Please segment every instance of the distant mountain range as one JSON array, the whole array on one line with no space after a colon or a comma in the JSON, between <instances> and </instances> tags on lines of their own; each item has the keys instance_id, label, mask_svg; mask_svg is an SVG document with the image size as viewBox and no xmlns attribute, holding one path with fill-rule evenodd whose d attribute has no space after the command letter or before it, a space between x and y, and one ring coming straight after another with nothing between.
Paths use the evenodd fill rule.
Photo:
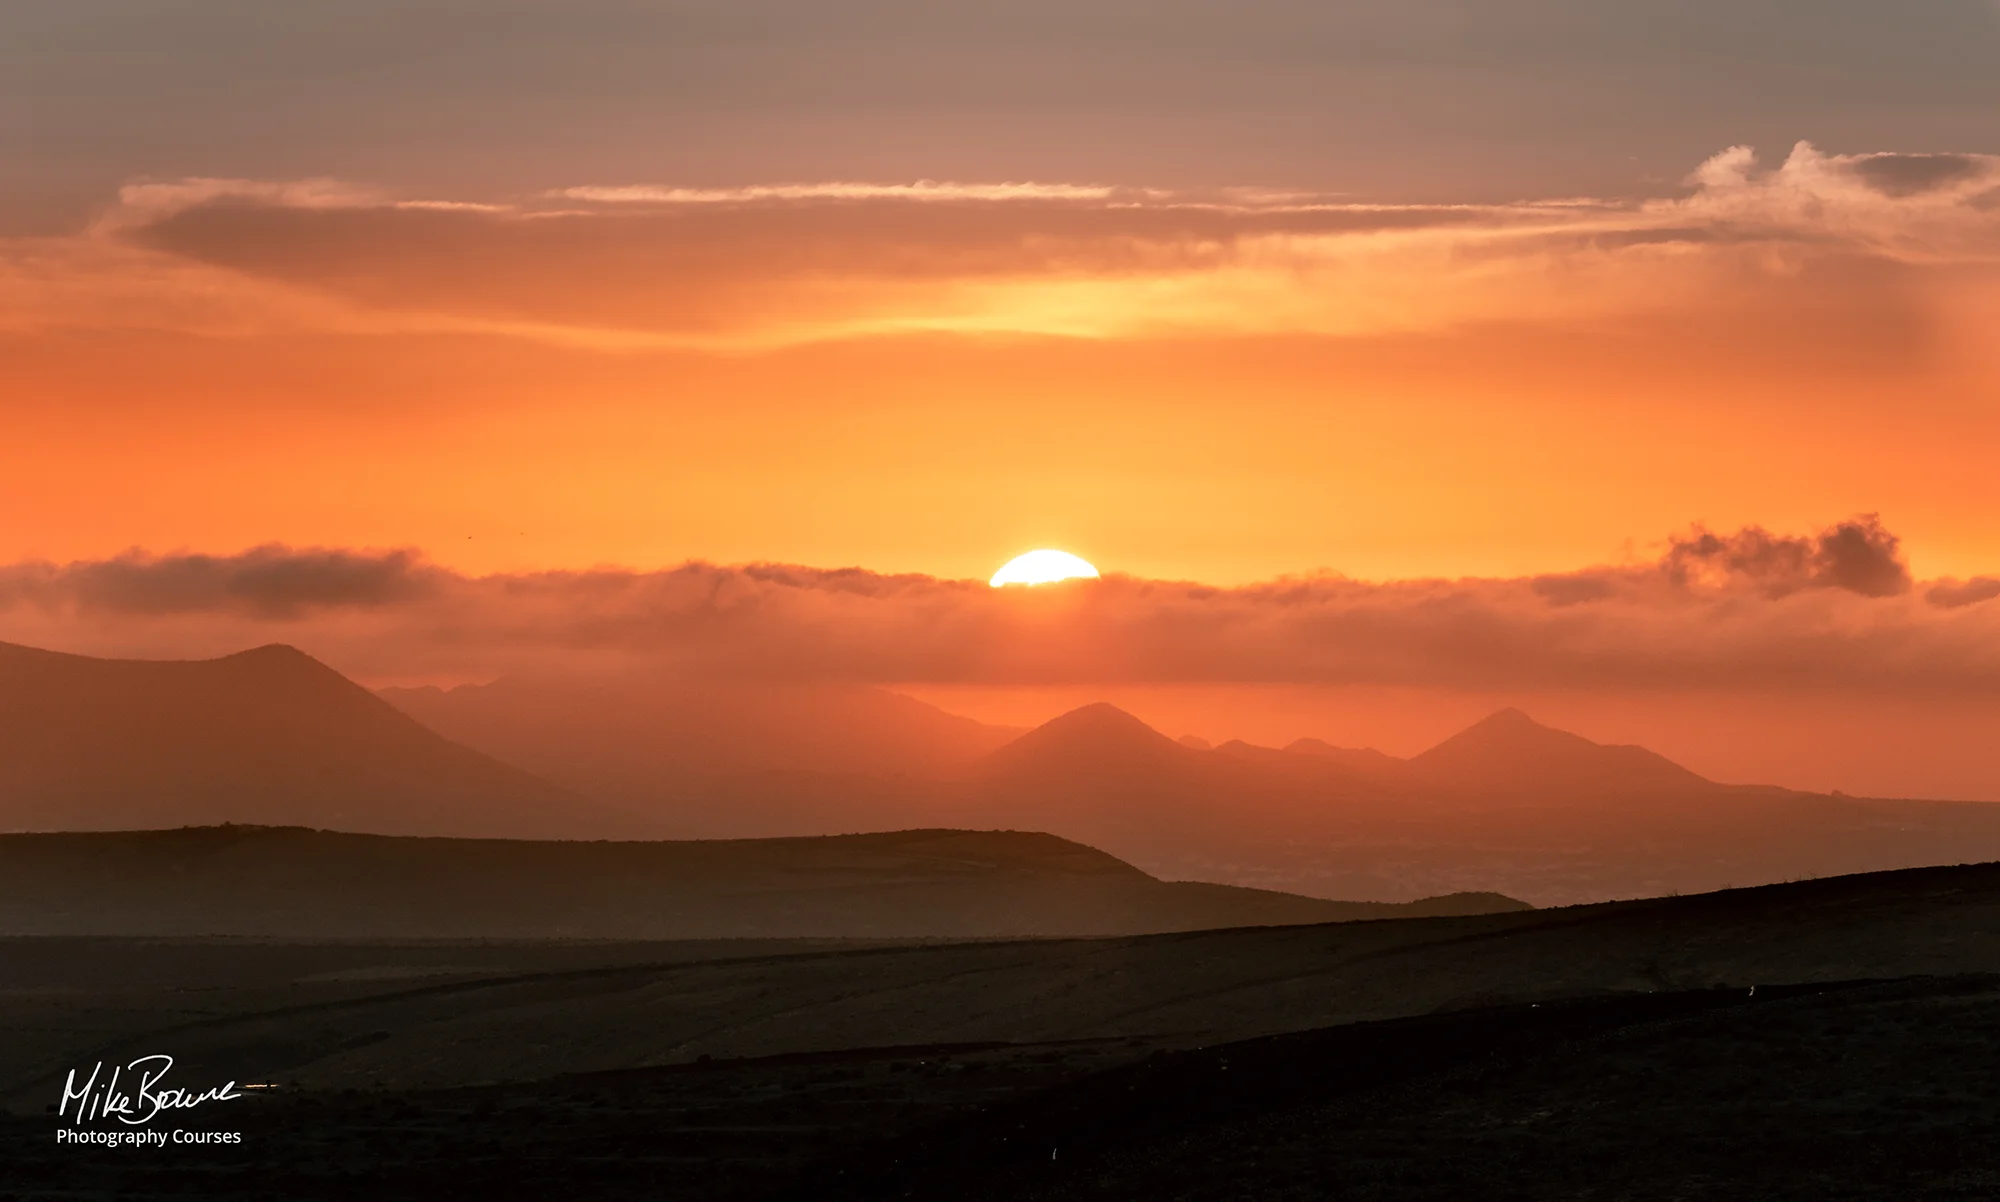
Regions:
<instances>
[{"instance_id":1,"label":"distant mountain range","mask_svg":"<svg viewBox=\"0 0 2000 1202\"><path fill-rule=\"evenodd\" d=\"M979 761L953 793L963 807L954 824L978 826L1003 819L1092 843L1164 876L1219 880L1328 896L1404 897L1490 887L1543 905L1646 896L1912 866L2000 859L2000 805L1849 798L1712 782L1640 747L1602 745L1539 724L1517 710L1503 710L1410 760L1316 743L1279 750L1229 742L1205 752L1167 738L1114 707L1097 705L1064 715ZM820 796L841 796L843 781L821 783Z\"/></svg>"},{"instance_id":2,"label":"distant mountain range","mask_svg":"<svg viewBox=\"0 0 2000 1202\"><path fill-rule=\"evenodd\" d=\"M1653 895L1898 867L2000 859L2000 805L1871 800L1711 782L1643 748L1600 745L1506 709L1409 760L1305 739L1284 749L1170 739L1112 705L1088 705L1025 733L981 725L883 690L836 686L768 688L638 680L510 681L477 688L367 692L299 652L276 646L197 664L106 661L0 645L0 830L110 830L229 823L300 825L369 833L550 838L753 838L941 828L1042 831L1099 848L1163 879L1209 881L1318 896L1395 900L1491 890L1546 904Z\"/></svg>"},{"instance_id":3,"label":"distant mountain range","mask_svg":"<svg viewBox=\"0 0 2000 1202\"><path fill-rule=\"evenodd\" d=\"M750 685L628 674L583 678L505 678L487 685L382 689L380 696L447 738L484 750L501 749L507 761L592 797L634 804L654 812L672 829L677 820L659 804L697 792L714 779L764 772L803 771L929 779L947 778L1023 733L961 717L886 689L840 685Z\"/></svg>"},{"instance_id":4,"label":"distant mountain range","mask_svg":"<svg viewBox=\"0 0 2000 1202\"><path fill-rule=\"evenodd\" d=\"M1642 747L1601 745L1505 709L1410 759L1303 738L1282 749L1165 736L1112 705L1088 705L1025 733L980 726L877 689L718 690L706 711L692 685L501 683L485 688L384 694L468 744L525 762L579 792L601 788L601 769L569 763L641 764L603 794L658 817L675 836L777 836L937 825L1044 830L1100 847L1167 878L1213 880L1325 896L1398 898L1495 888L1546 905L2000 857L2000 805L1868 800L1712 782ZM631 710L624 727L597 717L650 688L674 703ZM673 749L649 761L647 746Z\"/></svg>"},{"instance_id":5,"label":"distant mountain range","mask_svg":"<svg viewBox=\"0 0 2000 1202\"><path fill-rule=\"evenodd\" d=\"M286 828L233 826L138 832L0 835L0 934L419 938L709 939L731 937L971 937L1104 935L1520 911L1531 907L1495 894L1470 894L1405 904L1349 903L1224 885L1165 882L1100 851L1042 833L929 830L813 838L684 842L600 842L398 838Z\"/></svg>"},{"instance_id":6,"label":"distant mountain range","mask_svg":"<svg viewBox=\"0 0 2000 1202\"><path fill-rule=\"evenodd\" d=\"M0 643L0 830L104 830L231 822L286 823L397 834L452 834L523 837L630 832L634 824L604 806L439 735L314 659L288 646L268 646L213 660L188 662L103 660Z\"/></svg>"}]
</instances>

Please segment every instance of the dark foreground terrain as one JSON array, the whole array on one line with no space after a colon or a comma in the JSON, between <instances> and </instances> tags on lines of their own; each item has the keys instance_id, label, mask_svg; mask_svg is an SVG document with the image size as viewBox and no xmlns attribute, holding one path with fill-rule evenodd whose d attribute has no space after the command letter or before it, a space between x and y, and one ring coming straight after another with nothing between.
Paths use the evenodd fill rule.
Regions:
<instances>
[{"instance_id":1,"label":"dark foreground terrain","mask_svg":"<svg viewBox=\"0 0 2000 1202\"><path fill-rule=\"evenodd\" d=\"M0 942L5 1118L0 1120L0 1198L688 1199L1235 1199L1994 1198L2000 1184L2000 865L1852 877L1695 897L1549 911L1108 939L969 944L330 944L48 939ZM63 1067L172 1052L187 1084L270 1080L280 1087L161 1124L242 1132L238 1146L145 1149L57 1146L54 1104Z\"/></svg>"},{"instance_id":2,"label":"dark foreground terrain","mask_svg":"<svg viewBox=\"0 0 2000 1202\"><path fill-rule=\"evenodd\" d=\"M1981 976L1665 993L1496 1008L1326 1029L1170 1052L1137 1040L917 1047L723 1061L439 1091L347 1091L254 1097L193 1126L242 1131L244 1143L221 1149L56 1148L48 1119L13 1118L0 1129L1 1197L37 1198L562 1199L1364 1199L1993 1198L2000 1190L2000 978Z\"/></svg>"}]
</instances>

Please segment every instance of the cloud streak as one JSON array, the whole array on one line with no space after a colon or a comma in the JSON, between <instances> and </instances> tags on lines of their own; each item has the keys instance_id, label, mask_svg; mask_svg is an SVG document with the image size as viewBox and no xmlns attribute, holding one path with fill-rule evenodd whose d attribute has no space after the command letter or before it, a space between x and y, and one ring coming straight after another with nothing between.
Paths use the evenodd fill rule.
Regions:
<instances>
[{"instance_id":1,"label":"cloud streak","mask_svg":"<svg viewBox=\"0 0 2000 1202\"><path fill-rule=\"evenodd\" d=\"M1802 143L1775 167L1737 146L1701 165L1681 197L1635 202L1589 199L1504 205L1357 205L1329 197L1239 189L1198 194L1088 183L813 182L728 188L592 184L513 201L422 198L337 181L175 180L135 183L81 236L0 246L0 327L173 320L207 332L232 289L269 324L346 332L465 331L625 350L652 346L736 349L915 332L1115 338L1195 333L1356 335L1443 330L1478 323L1583 322L1730 306L1814 305L1844 291L1859 305L1883 291L1883 273L2000 266L2000 156L1831 154Z\"/></svg>"},{"instance_id":2,"label":"cloud streak","mask_svg":"<svg viewBox=\"0 0 2000 1202\"><path fill-rule=\"evenodd\" d=\"M64 565L26 564L0 570L0 637L69 647L176 655L281 639L297 643L360 675L485 677L550 665L649 662L681 672L749 679L1035 685L1166 683L1363 684L1487 690L1733 690L2000 698L2000 590L1988 580L1913 588L1892 535L1866 516L1809 536L1697 531L1673 541L1659 560L1534 578L1366 582L1319 576L1230 589L1124 577L1044 590L994 590L980 582L775 565L728 567L697 563L657 572L610 570L469 577L430 565L414 554L262 548L236 556L136 556Z\"/></svg>"},{"instance_id":3,"label":"cloud streak","mask_svg":"<svg viewBox=\"0 0 2000 1202\"><path fill-rule=\"evenodd\" d=\"M922 180L906 184L831 182L761 185L731 188L696 188L653 185L582 186L559 189L551 194L565 199L617 204L735 204L763 201L838 200L882 200L923 202L1048 200L1099 201L1110 199L1117 190L1103 186L1025 182L973 183Z\"/></svg>"}]
</instances>

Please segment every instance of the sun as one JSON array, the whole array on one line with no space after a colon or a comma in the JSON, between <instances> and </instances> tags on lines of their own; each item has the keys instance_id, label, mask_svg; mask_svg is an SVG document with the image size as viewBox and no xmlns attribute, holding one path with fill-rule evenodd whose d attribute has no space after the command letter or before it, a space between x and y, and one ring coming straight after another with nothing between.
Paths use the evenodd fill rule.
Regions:
<instances>
[{"instance_id":1,"label":"sun","mask_svg":"<svg viewBox=\"0 0 2000 1202\"><path fill-rule=\"evenodd\" d=\"M1039 585L1074 579L1096 579L1100 574L1095 567L1078 556L1060 550L1040 549L1025 553L1008 562L989 581L996 588L1012 585Z\"/></svg>"}]
</instances>

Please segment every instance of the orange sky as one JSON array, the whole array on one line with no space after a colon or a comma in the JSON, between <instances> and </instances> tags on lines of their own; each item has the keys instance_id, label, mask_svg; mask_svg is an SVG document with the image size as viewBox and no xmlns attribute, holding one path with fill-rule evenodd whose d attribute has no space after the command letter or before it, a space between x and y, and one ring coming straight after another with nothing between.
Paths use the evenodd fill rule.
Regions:
<instances>
[{"instance_id":1,"label":"orange sky","mask_svg":"<svg viewBox=\"0 0 2000 1202\"><path fill-rule=\"evenodd\" d=\"M1116 695L1167 727L1272 740L1304 734L1410 750L1510 698L1601 738L1654 738L1707 772L1883 791L2000 792L1979 736L2000 686L1988 659L2000 597L2000 93L2000 11L1986 0L1914 0L1908 5L1550 0L1330 5L1027 0L1007 7L521 0L473 27L445 2L247 12L248 0L84 0L0 14L0 637L116 654L198 654L286 638L366 680L485 678L568 655L688 657L740 591L784 615L719 639L731 670L773 670L745 650L769 639L833 676L913 687L994 719L1030 721L1089 689ZM1102 613L1025 627L953 586L1043 545L1077 551L1117 577ZM1870 592L1820 562L1840 529L1859 530L1897 587ZM960 662L942 633L973 631L1039 666ZM866 568L856 576L772 581L687 564ZM1696 527L1735 537L1692 580L1675 575ZM1378 618L1406 638L1393 662L1371 662ZM300 573L306 592L274 606L263 591ZM1308 578L1306 601L1262 583ZM1065 678L1057 652L1099 675Z\"/></svg>"},{"instance_id":2,"label":"orange sky","mask_svg":"<svg viewBox=\"0 0 2000 1202\"><path fill-rule=\"evenodd\" d=\"M415 546L468 571L769 559L982 577L1018 549L1052 544L1132 574L1233 583L1325 568L1367 578L1532 572L1614 560L1696 520L1800 529L1860 510L1889 514L1921 575L1972 575L2000 564L1989 516L2000 504L1986 449L2000 444L2000 424L1973 386L1890 378L1874 364L1823 363L1804 381L1781 364L1677 363L1659 346L1613 361L1606 346L1496 332L1484 338L1355 347L1306 342L886 344L813 348L731 361L654 355L579 362L575 353L472 344L206 346L138 338L8 348L0 358L13 386L49 399L47 409L16 417L0 455L0 558L90 558L136 546L227 551L265 542L362 547Z\"/></svg>"},{"instance_id":3,"label":"orange sky","mask_svg":"<svg viewBox=\"0 0 2000 1202\"><path fill-rule=\"evenodd\" d=\"M77 235L11 241L0 264L0 361L11 422L0 456L0 559L95 557L135 547L231 550L262 544L416 548L466 571L775 560L978 577L1026 546L1057 545L1134 575L1235 583L1326 569L1370 579L1542 572L1643 554L1692 521L1801 529L1858 511L1887 515L1919 576L1974 575L2000 561L1989 517L2000 501L1987 450L2000 442L2000 378L1987 322L1996 312L1998 159L1841 158L1802 148L1781 165L1719 155L1685 198L1639 204L1386 209L1284 200L915 192L744 200L549 202L473 211L325 183L142 185ZM1871 175L1901 170L1925 186L1900 192Z\"/></svg>"}]
</instances>

